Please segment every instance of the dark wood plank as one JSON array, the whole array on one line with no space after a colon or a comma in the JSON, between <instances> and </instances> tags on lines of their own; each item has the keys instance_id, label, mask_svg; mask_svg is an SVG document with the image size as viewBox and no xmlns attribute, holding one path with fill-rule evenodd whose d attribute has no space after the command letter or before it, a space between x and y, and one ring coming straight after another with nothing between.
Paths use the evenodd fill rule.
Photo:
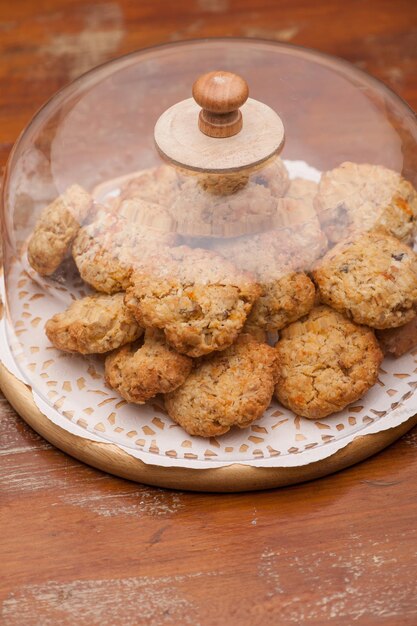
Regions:
<instances>
[{"instance_id":1,"label":"dark wood plank","mask_svg":"<svg viewBox=\"0 0 417 626\"><path fill-rule=\"evenodd\" d=\"M20 420L2 397L0 401L0 564L0 621L8 626L141 624L246 625L413 625L417 622L416 593L417 429L385 451L358 466L316 482L270 492L222 496L168 492L123 481L87 467L51 447ZM344 57L385 81L417 109L417 5L408 0L333 1L207 0L88 2L81 0L22 0L0 5L0 165L4 166L10 147L38 107L61 86L98 63L143 46L193 37L226 35L262 37L309 46Z\"/></svg>"}]
</instances>

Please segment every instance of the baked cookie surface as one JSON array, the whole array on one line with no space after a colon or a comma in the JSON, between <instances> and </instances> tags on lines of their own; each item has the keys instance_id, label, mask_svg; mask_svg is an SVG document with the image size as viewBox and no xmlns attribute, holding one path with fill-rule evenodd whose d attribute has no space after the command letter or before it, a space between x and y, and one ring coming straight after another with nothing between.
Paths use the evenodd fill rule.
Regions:
<instances>
[{"instance_id":1,"label":"baked cookie surface","mask_svg":"<svg viewBox=\"0 0 417 626\"><path fill-rule=\"evenodd\" d=\"M66 352L77 352L82 354L105 353L137 339L143 332L131 312L124 304L123 294L105 295L100 294L86 297L73 302L66 311L56 314L45 325L45 333L55 347Z\"/></svg>"},{"instance_id":2,"label":"baked cookie surface","mask_svg":"<svg viewBox=\"0 0 417 626\"><path fill-rule=\"evenodd\" d=\"M142 171L133 176L122 185L118 200L118 204L133 199L141 199L158 205L166 209L170 207L178 196L180 185L182 178L180 169L164 164L159 166L153 167Z\"/></svg>"},{"instance_id":3,"label":"baked cookie surface","mask_svg":"<svg viewBox=\"0 0 417 626\"><path fill-rule=\"evenodd\" d=\"M269 160L258 167L249 175L249 182L259 185L261 185L269 189L274 197L279 198L283 197L289 188L290 182L288 172L282 159L278 157L274 157Z\"/></svg>"},{"instance_id":4,"label":"baked cookie surface","mask_svg":"<svg viewBox=\"0 0 417 626\"><path fill-rule=\"evenodd\" d=\"M266 228L270 225L277 203L270 189L261 185L249 182L235 193L228 195L218 195L210 193L200 186L196 178L191 177L182 186L177 198L171 208L171 213L177 224L179 233L186 236L203 237L219 236L223 237L234 237L255 230Z\"/></svg>"},{"instance_id":5,"label":"baked cookie surface","mask_svg":"<svg viewBox=\"0 0 417 626\"><path fill-rule=\"evenodd\" d=\"M233 236L269 226L276 206L276 199L284 195L289 183L288 173L281 159L275 158L269 163L257 168L251 172L242 172L227 174L204 174L196 173L171 166L163 165L143 171L123 185L117 203L120 207L128 201L141 199L154 204L154 213L156 203L167 212L164 219L171 222L171 230L175 230L180 234L197 237L212 236Z\"/></svg>"},{"instance_id":6,"label":"baked cookie surface","mask_svg":"<svg viewBox=\"0 0 417 626\"><path fill-rule=\"evenodd\" d=\"M338 167L323 174L319 186L319 190L315 200L316 209L324 231L332 243L336 243L353 233L381 229L407 243L411 243L416 232L417 214L417 193L413 186L398 173L383 166L346 162Z\"/></svg>"},{"instance_id":7,"label":"baked cookie surface","mask_svg":"<svg viewBox=\"0 0 417 626\"><path fill-rule=\"evenodd\" d=\"M244 325L241 332L244 334L249 334L260 343L268 343L268 335L267 331L263 328L259 326L254 323L250 323L249 318Z\"/></svg>"},{"instance_id":8,"label":"baked cookie surface","mask_svg":"<svg viewBox=\"0 0 417 626\"><path fill-rule=\"evenodd\" d=\"M319 186L316 182L298 177L291 180L289 186L285 195L289 198L302 200L306 202L310 207L314 208L314 201L316 194L317 196Z\"/></svg>"},{"instance_id":9,"label":"baked cookie surface","mask_svg":"<svg viewBox=\"0 0 417 626\"><path fill-rule=\"evenodd\" d=\"M113 213L103 212L95 221L81 229L76 237L72 249L73 257L83 280L100 292L111 294L124 290L128 287L131 272L145 262L148 257L155 254L159 249L172 244L176 242L176 236L171 233L148 227L143 224L137 224L132 218L132 214L128 220L122 214L118 216Z\"/></svg>"},{"instance_id":10,"label":"baked cookie surface","mask_svg":"<svg viewBox=\"0 0 417 626\"><path fill-rule=\"evenodd\" d=\"M264 329L268 332L273 332L279 330L308 313L315 303L315 287L309 277L303 273L290 272L279 279L271 281L261 281L262 294L255 302L248 317L248 323Z\"/></svg>"},{"instance_id":11,"label":"baked cookie surface","mask_svg":"<svg viewBox=\"0 0 417 626\"><path fill-rule=\"evenodd\" d=\"M177 224L178 232L183 235L197 237L234 237L270 228L273 222L278 200L284 195L289 183L288 173L281 159L276 159L252 172L240 172L232 174L190 174L182 176L177 196L169 209Z\"/></svg>"},{"instance_id":12,"label":"baked cookie surface","mask_svg":"<svg viewBox=\"0 0 417 626\"><path fill-rule=\"evenodd\" d=\"M376 383L383 356L372 330L363 326L359 326L346 319L342 314L325 306L320 306L315 308L306 316L281 331L279 340L275 348L278 359L278 376L275 393L277 399L296 414L312 419L322 418L341 410L358 399Z\"/></svg>"},{"instance_id":13,"label":"baked cookie surface","mask_svg":"<svg viewBox=\"0 0 417 626\"><path fill-rule=\"evenodd\" d=\"M377 330L376 335L381 348L384 353L395 357L399 357L406 353L417 345L417 316L404 325L396 328L390 328L383 330Z\"/></svg>"},{"instance_id":14,"label":"baked cookie surface","mask_svg":"<svg viewBox=\"0 0 417 626\"><path fill-rule=\"evenodd\" d=\"M73 185L42 211L29 241L27 254L29 263L40 275L49 276L57 270L69 251L82 223L89 213L93 205L93 200L89 193L78 185Z\"/></svg>"},{"instance_id":15,"label":"baked cookie surface","mask_svg":"<svg viewBox=\"0 0 417 626\"><path fill-rule=\"evenodd\" d=\"M318 288L321 301L342 312L359 324L363 324L380 329L400 326L408 322L416 315L417 301L417 255L406 245L393 237L377 232L370 232L349 238L336 245L319 261L313 273L313 277Z\"/></svg>"},{"instance_id":16,"label":"baked cookie surface","mask_svg":"<svg viewBox=\"0 0 417 626\"><path fill-rule=\"evenodd\" d=\"M147 267L132 273L131 282L126 294L126 304L132 309L140 324L146 327L163 329L168 343L179 352L195 358L216 350L223 350L233 342L241 330L260 289L251 274L238 271L235 266L219 255L206 250L179 246L152 258Z\"/></svg>"},{"instance_id":17,"label":"baked cookie surface","mask_svg":"<svg viewBox=\"0 0 417 626\"><path fill-rule=\"evenodd\" d=\"M270 232L232 240L222 240L212 244L214 249L231 261L240 269L252 272L256 277L261 289L261 295L256 299L248 318L248 324L272 332L280 329L289 323L306 314L313 307L315 295L315 288L309 277L304 273L295 271L298 261L297 256L289 243L284 243L280 232Z\"/></svg>"},{"instance_id":18,"label":"baked cookie surface","mask_svg":"<svg viewBox=\"0 0 417 626\"><path fill-rule=\"evenodd\" d=\"M171 216L168 210L160 204L155 203L138 197L132 197L119 202L115 211L119 217L124 218L129 224L133 224L135 228L143 227L161 235L167 234L175 232L176 226L175 220Z\"/></svg>"},{"instance_id":19,"label":"baked cookie surface","mask_svg":"<svg viewBox=\"0 0 417 626\"><path fill-rule=\"evenodd\" d=\"M224 434L234 426L245 428L261 416L270 404L276 379L276 352L269 345L258 343L251 335L241 334L235 343L226 350L201 361L191 373L183 385L165 396L165 406L171 418L180 425L191 435L209 437Z\"/></svg>"},{"instance_id":20,"label":"baked cookie surface","mask_svg":"<svg viewBox=\"0 0 417 626\"><path fill-rule=\"evenodd\" d=\"M281 246L291 248L295 268L301 271L310 271L315 261L326 252L328 245L327 238L321 227L318 217L312 203L307 199L286 197L279 200L274 220L275 237Z\"/></svg>"},{"instance_id":21,"label":"baked cookie surface","mask_svg":"<svg viewBox=\"0 0 417 626\"><path fill-rule=\"evenodd\" d=\"M192 368L192 360L184 355L180 355L167 345L162 331L147 329L143 345L137 349L131 345L124 346L107 357L105 363L105 372L106 382L122 396L126 401L140 404L160 393L169 393L185 382Z\"/></svg>"}]
</instances>

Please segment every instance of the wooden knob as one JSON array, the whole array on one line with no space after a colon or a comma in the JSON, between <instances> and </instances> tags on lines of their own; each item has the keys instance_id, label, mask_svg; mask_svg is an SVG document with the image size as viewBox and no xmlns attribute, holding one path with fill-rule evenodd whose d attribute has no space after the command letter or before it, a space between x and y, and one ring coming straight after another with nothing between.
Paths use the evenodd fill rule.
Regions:
<instances>
[{"instance_id":1,"label":"wooden knob","mask_svg":"<svg viewBox=\"0 0 417 626\"><path fill-rule=\"evenodd\" d=\"M242 128L242 115L239 109L247 100L249 93L249 89L245 80L236 74L224 71L213 71L201 76L195 81L192 91L194 99L202 109L199 116L199 128L205 135L218 138L230 137L237 134Z\"/></svg>"}]
</instances>

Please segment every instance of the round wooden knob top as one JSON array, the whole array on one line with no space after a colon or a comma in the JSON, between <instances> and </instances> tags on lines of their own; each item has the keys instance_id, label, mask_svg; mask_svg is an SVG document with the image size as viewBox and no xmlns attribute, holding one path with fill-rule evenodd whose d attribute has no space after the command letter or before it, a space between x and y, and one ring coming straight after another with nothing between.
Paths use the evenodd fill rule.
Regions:
<instances>
[{"instance_id":1,"label":"round wooden knob top","mask_svg":"<svg viewBox=\"0 0 417 626\"><path fill-rule=\"evenodd\" d=\"M242 116L239 108L245 104L249 95L249 89L245 80L236 74L224 71L213 71L201 76L195 81L192 91L194 99L202 108L199 117L199 130L210 137L225 138L235 135L242 129Z\"/></svg>"},{"instance_id":2,"label":"round wooden knob top","mask_svg":"<svg viewBox=\"0 0 417 626\"><path fill-rule=\"evenodd\" d=\"M240 108L246 101L249 95L249 89L245 80L237 74L225 71L213 71L200 76L194 83L192 90L192 94L196 102L204 109L213 113L218 113L223 114L230 113Z\"/></svg>"}]
</instances>

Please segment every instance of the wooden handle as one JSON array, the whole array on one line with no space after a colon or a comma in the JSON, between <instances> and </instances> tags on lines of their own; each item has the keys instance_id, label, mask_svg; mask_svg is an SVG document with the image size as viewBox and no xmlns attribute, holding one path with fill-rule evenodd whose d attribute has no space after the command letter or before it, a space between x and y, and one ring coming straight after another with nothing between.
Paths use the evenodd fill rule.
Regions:
<instances>
[{"instance_id":1,"label":"wooden handle","mask_svg":"<svg viewBox=\"0 0 417 626\"><path fill-rule=\"evenodd\" d=\"M242 129L242 116L239 109L247 100L249 93L248 85L243 78L234 73L222 71L213 71L201 76L195 81L192 91L194 99L202 108L199 117L199 129L205 134L211 137L221 138L230 137L237 134Z\"/></svg>"}]
</instances>

